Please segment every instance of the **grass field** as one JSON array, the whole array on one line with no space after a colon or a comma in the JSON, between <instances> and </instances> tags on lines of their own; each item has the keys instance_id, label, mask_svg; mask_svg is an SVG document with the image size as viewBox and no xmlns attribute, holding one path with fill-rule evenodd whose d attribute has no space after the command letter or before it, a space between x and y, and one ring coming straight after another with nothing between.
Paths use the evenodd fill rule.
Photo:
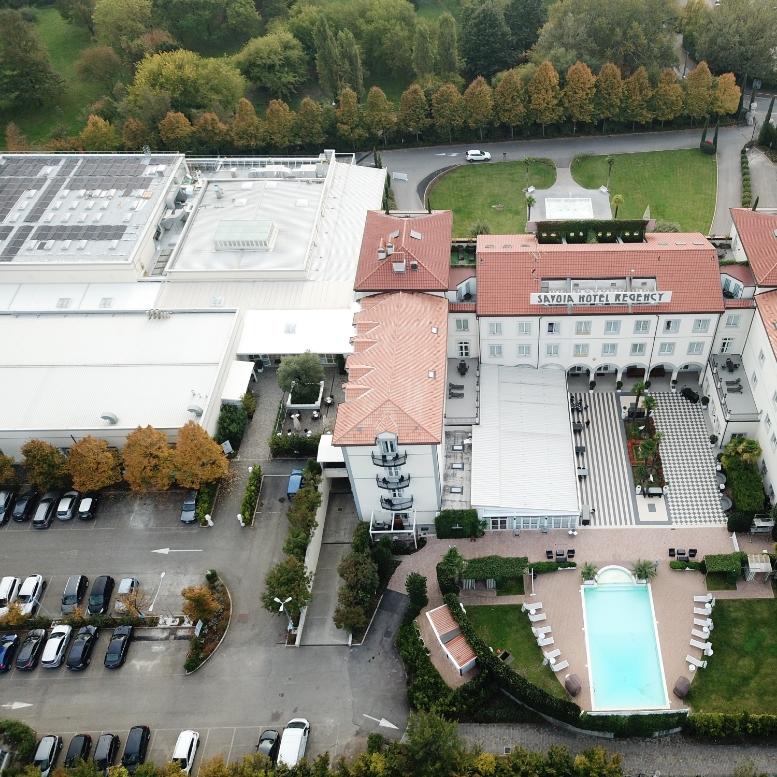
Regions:
<instances>
[{"instance_id":1,"label":"grass field","mask_svg":"<svg viewBox=\"0 0 777 777\"><path fill-rule=\"evenodd\" d=\"M434 209L449 209L453 211L453 237L468 237L471 233L471 226L476 222L484 222L488 224L491 234L513 234L523 232L526 224L526 213L525 198L522 190L527 186L525 166L523 162L494 162L463 165L443 176L430 190L429 199ZM539 189L549 188L555 182L555 166L548 160L532 160L529 169L529 184Z\"/></svg>"},{"instance_id":2,"label":"grass field","mask_svg":"<svg viewBox=\"0 0 777 777\"><path fill-rule=\"evenodd\" d=\"M684 231L697 231L708 234L714 214L717 179L717 170L715 158L696 149L615 155L610 190L613 195L620 194L625 198L618 215L623 218L641 218L649 205L651 218L678 223ZM573 161L572 174L575 180L584 187L594 189L604 185L607 179L607 156L580 156Z\"/></svg>"},{"instance_id":3,"label":"grass field","mask_svg":"<svg viewBox=\"0 0 777 777\"><path fill-rule=\"evenodd\" d=\"M777 600L722 600L718 599L713 614L715 626L711 638L715 654L708 659L708 668L699 671L692 684L688 700L695 711L712 712L725 712L746 711L752 713L777 713L777 703L774 698L773 689L777 675L777 641L774 637L777 632Z\"/></svg>"},{"instance_id":4,"label":"grass field","mask_svg":"<svg viewBox=\"0 0 777 777\"><path fill-rule=\"evenodd\" d=\"M513 656L513 661L508 665L513 669L539 687L556 697L566 698L564 690L550 669L542 664L541 649L537 647L528 619L521 611L520 605L467 606L467 614L473 626L490 647L509 651Z\"/></svg>"},{"instance_id":5,"label":"grass field","mask_svg":"<svg viewBox=\"0 0 777 777\"><path fill-rule=\"evenodd\" d=\"M36 28L41 40L48 50L53 68L63 78L64 84L60 97L54 105L47 105L27 111L15 111L13 115L0 114L0 122L3 126L13 120L32 143L39 143L45 140L55 127L64 126L69 133L74 133L81 128L85 120L84 112L88 106L102 94L102 89L99 85L85 83L76 77L74 65L82 50L92 44L88 31L81 27L70 24L63 20L58 11L51 7L35 8L38 19Z\"/></svg>"}]
</instances>

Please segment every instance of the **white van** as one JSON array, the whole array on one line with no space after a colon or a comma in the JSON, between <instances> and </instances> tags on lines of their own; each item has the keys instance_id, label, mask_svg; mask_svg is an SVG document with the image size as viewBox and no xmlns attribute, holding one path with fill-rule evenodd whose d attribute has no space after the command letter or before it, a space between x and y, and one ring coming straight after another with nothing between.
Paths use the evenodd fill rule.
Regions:
<instances>
[{"instance_id":1,"label":"white van","mask_svg":"<svg viewBox=\"0 0 777 777\"><path fill-rule=\"evenodd\" d=\"M199 741L199 732L191 730L184 730L179 735L172 756L171 761L180 767L181 771L189 775L193 765L197 750Z\"/></svg>"},{"instance_id":2,"label":"white van","mask_svg":"<svg viewBox=\"0 0 777 777\"><path fill-rule=\"evenodd\" d=\"M284 764L289 767L293 767L304 757L310 730L310 724L305 718L295 718L288 722L282 734L281 739L278 757L278 764Z\"/></svg>"},{"instance_id":3,"label":"white van","mask_svg":"<svg viewBox=\"0 0 777 777\"><path fill-rule=\"evenodd\" d=\"M19 578L8 576L0 579L0 617L6 614L11 603L16 599L20 585Z\"/></svg>"}]
</instances>

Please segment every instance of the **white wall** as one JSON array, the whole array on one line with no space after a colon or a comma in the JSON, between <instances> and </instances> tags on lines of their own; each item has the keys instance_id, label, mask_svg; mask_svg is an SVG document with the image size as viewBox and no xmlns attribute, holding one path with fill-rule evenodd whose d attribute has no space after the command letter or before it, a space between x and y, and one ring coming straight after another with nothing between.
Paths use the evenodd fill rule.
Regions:
<instances>
[{"instance_id":1,"label":"white wall","mask_svg":"<svg viewBox=\"0 0 777 777\"><path fill-rule=\"evenodd\" d=\"M465 342L469 344L469 358L476 358L480 357L480 338L478 328L478 320L475 313L455 312L450 312L448 316L447 358L461 358L459 351L459 342ZM458 327L467 327L464 330Z\"/></svg>"},{"instance_id":2,"label":"white wall","mask_svg":"<svg viewBox=\"0 0 777 777\"><path fill-rule=\"evenodd\" d=\"M747 336L755 314L755 308L748 309L729 309L721 315L712 348L712 353L728 353L741 354L744 349ZM724 344L724 340L731 341Z\"/></svg>"}]
</instances>

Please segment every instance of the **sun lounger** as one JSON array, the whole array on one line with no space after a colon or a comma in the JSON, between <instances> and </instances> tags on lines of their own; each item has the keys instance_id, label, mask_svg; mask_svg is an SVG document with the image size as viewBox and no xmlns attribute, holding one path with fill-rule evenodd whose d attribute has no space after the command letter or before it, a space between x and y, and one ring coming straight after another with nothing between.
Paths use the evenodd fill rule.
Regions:
<instances>
[{"instance_id":1,"label":"sun lounger","mask_svg":"<svg viewBox=\"0 0 777 777\"><path fill-rule=\"evenodd\" d=\"M542 609L543 605L542 602L524 602L521 608L522 612L529 612L533 615L537 610Z\"/></svg>"},{"instance_id":2,"label":"sun lounger","mask_svg":"<svg viewBox=\"0 0 777 777\"><path fill-rule=\"evenodd\" d=\"M540 627L532 627L531 629L536 638L541 638L547 634L551 632L552 628L551 626L544 626Z\"/></svg>"},{"instance_id":3,"label":"sun lounger","mask_svg":"<svg viewBox=\"0 0 777 777\"><path fill-rule=\"evenodd\" d=\"M556 649L549 651L543 651L543 655L546 663L552 664L555 660L561 653L560 649Z\"/></svg>"},{"instance_id":4,"label":"sun lounger","mask_svg":"<svg viewBox=\"0 0 777 777\"><path fill-rule=\"evenodd\" d=\"M534 623L544 621L548 618L545 613L529 613L528 616L530 622Z\"/></svg>"},{"instance_id":5,"label":"sun lounger","mask_svg":"<svg viewBox=\"0 0 777 777\"><path fill-rule=\"evenodd\" d=\"M697 659L690 655L686 655L685 659L687 663L698 668L707 668L707 660L701 660Z\"/></svg>"},{"instance_id":6,"label":"sun lounger","mask_svg":"<svg viewBox=\"0 0 777 777\"><path fill-rule=\"evenodd\" d=\"M554 672L558 672L569 667L568 661L562 660L561 662L555 663L550 664L550 665Z\"/></svg>"},{"instance_id":7,"label":"sun lounger","mask_svg":"<svg viewBox=\"0 0 777 777\"><path fill-rule=\"evenodd\" d=\"M695 637L706 640L709 638L709 630L707 629L702 630L698 629L692 629L691 634Z\"/></svg>"},{"instance_id":8,"label":"sun lounger","mask_svg":"<svg viewBox=\"0 0 777 777\"><path fill-rule=\"evenodd\" d=\"M693 623L697 626L703 627L704 628L708 628L711 632L714 627L713 621L709 617L705 619L697 618L693 618Z\"/></svg>"},{"instance_id":9,"label":"sun lounger","mask_svg":"<svg viewBox=\"0 0 777 777\"><path fill-rule=\"evenodd\" d=\"M710 594L706 594L704 595L698 595L693 597L694 602L707 603L712 604L714 601L714 597Z\"/></svg>"},{"instance_id":10,"label":"sun lounger","mask_svg":"<svg viewBox=\"0 0 777 777\"><path fill-rule=\"evenodd\" d=\"M690 640L690 645L701 650L706 655L712 655L712 645L709 641L703 642L693 639Z\"/></svg>"},{"instance_id":11,"label":"sun lounger","mask_svg":"<svg viewBox=\"0 0 777 777\"><path fill-rule=\"evenodd\" d=\"M704 607L694 607L693 612L697 615L710 615L712 609L709 604Z\"/></svg>"},{"instance_id":12,"label":"sun lounger","mask_svg":"<svg viewBox=\"0 0 777 777\"><path fill-rule=\"evenodd\" d=\"M538 646L543 647L549 646L554 644L554 639L551 635L546 637L541 637L537 639Z\"/></svg>"}]
</instances>

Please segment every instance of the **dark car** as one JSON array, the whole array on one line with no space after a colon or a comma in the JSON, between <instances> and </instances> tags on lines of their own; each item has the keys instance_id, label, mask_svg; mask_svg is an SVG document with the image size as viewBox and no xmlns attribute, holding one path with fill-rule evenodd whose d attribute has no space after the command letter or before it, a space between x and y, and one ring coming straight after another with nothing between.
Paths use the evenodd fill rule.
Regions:
<instances>
[{"instance_id":1,"label":"dark car","mask_svg":"<svg viewBox=\"0 0 777 777\"><path fill-rule=\"evenodd\" d=\"M61 604L61 611L63 615L72 614L80 604L85 594L89 582L87 577L83 575L72 575L68 578L63 594Z\"/></svg>"},{"instance_id":2,"label":"dark car","mask_svg":"<svg viewBox=\"0 0 777 777\"><path fill-rule=\"evenodd\" d=\"M5 634L0 637L0 672L6 672L10 669L19 645L19 636L16 634Z\"/></svg>"},{"instance_id":3,"label":"dark car","mask_svg":"<svg viewBox=\"0 0 777 777\"><path fill-rule=\"evenodd\" d=\"M55 512L58 499L58 494L55 492L47 492L39 501L35 509L32 521L33 528L42 529L47 529L51 524Z\"/></svg>"},{"instance_id":4,"label":"dark car","mask_svg":"<svg viewBox=\"0 0 777 777\"><path fill-rule=\"evenodd\" d=\"M88 601L88 615L95 615L107 613L110 600L114 587L115 581L111 576L103 575L96 578L93 584Z\"/></svg>"},{"instance_id":5,"label":"dark car","mask_svg":"<svg viewBox=\"0 0 777 777\"><path fill-rule=\"evenodd\" d=\"M37 493L34 491L27 491L17 497L11 512L11 518L17 522L24 522L30 520L37 498Z\"/></svg>"},{"instance_id":6,"label":"dark car","mask_svg":"<svg viewBox=\"0 0 777 777\"><path fill-rule=\"evenodd\" d=\"M114 628L104 659L104 666L109 669L113 669L121 667L125 661L130 642L132 641L134 629L132 625L125 625Z\"/></svg>"},{"instance_id":7,"label":"dark car","mask_svg":"<svg viewBox=\"0 0 777 777\"><path fill-rule=\"evenodd\" d=\"M39 742L34 755L32 765L40 770L41 777L49 777L55 764L62 746L62 740L60 736L48 735L42 738Z\"/></svg>"},{"instance_id":8,"label":"dark car","mask_svg":"<svg viewBox=\"0 0 777 777\"><path fill-rule=\"evenodd\" d=\"M93 762L96 767L106 773L110 767L114 764L118 751L120 743L118 735L109 733L104 733L99 738L95 747L93 755Z\"/></svg>"},{"instance_id":9,"label":"dark car","mask_svg":"<svg viewBox=\"0 0 777 777\"><path fill-rule=\"evenodd\" d=\"M189 524L194 523L196 519L196 505L197 491L189 491L185 496L181 511L180 519L182 523Z\"/></svg>"},{"instance_id":10,"label":"dark car","mask_svg":"<svg viewBox=\"0 0 777 777\"><path fill-rule=\"evenodd\" d=\"M280 735L278 731L269 729L262 732L259 739L256 750L260 753L270 758L273 763L276 763L280 741Z\"/></svg>"},{"instance_id":11,"label":"dark car","mask_svg":"<svg viewBox=\"0 0 777 777\"><path fill-rule=\"evenodd\" d=\"M90 493L81 497L76 515L79 520L91 520L95 518L98 504L98 498Z\"/></svg>"},{"instance_id":12,"label":"dark car","mask_svg":"<svg viewBox=\"0 0 777 777\"><path fill-rule=\"evenodd\" d=\"M0 490L0 525L4 525L10 518L15 498L15 491L11 489L5 488Z\"/></svg>"},{"instance_id":13,"label":"dark car","mask_svg":"<svg viewBox=\"0 0 777 777\"><path fill-rule=\"evenodd\" d=\"M126 741L121 761L121 765L125 767L130 773L134 772L138 767L145 762L146 754L150 737L150 730L148 726L142 725L131 727Z\"/></svg>"},{"instance_id":14,"label":"dark car","mask_svg":"<svg viewBox=\"0 0 777 777\"><path fill-rule=\"evenodd\" d=\"M22 642L16 657L15 665L18 670L27 671L34 669L37 664L44 645L46 634L45 629L31 629L25 638Z\"/></svg>"},{"instance_id":15,"label":"dark car","mask_svg":"<svg viewBox=\"0 0 777 777\"><path fill-rule=\"evenodd\" d=\"M77 491L71 490L62 495L58 503L56 513L58 519L62 521L72 520L75 515L78 506L80 495Z\"/></svg>"},{"instance_id":16,"label":"dark car","mask_svg":"<svg viewBox=\"0 0 777 777\"><path fill-rule=\"evenodd\" d=\"M68 669L75 671L83 670L89 665L94 647L97 640L98 630L94 625L80 627L67 653L66 665Z\"/></svg>"},{"instance_id":17,"label":"dark car","mask_svg":"<svg viewBox=\"0 0 777 777\"><path fill-rule=\"evenodd\" d=\"M71 740L64 759L64 767L69 768L76 766L79 761L86 762L91 751L92 740L91 736L84 734L77 734Z\"/></svg>"}]
</instances>

